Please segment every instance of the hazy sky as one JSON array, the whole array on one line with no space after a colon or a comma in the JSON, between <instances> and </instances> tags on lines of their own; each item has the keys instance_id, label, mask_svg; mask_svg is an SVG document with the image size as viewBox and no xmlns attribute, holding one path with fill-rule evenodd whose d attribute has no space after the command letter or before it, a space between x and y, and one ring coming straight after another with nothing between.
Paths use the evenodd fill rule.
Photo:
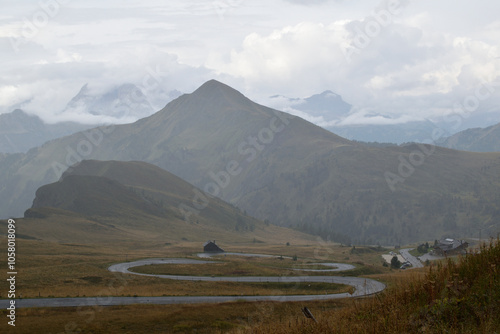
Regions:
<instances>
[{"instance_id":1,"label":"hazy sky","mask_svg":"<svg viewBox=\"0 0 500 334\"><path fill-rule=\"evenodd\" d=\"M175 89L189 93L208 80L214 78L229 84L254 100L265 103L268 96L278 94L294 97L305 97L327 90L335 91L355 107L351 120L376 112L407 120L432 117L453 112L458 103L467 104L470 112L494 112L500 100L500 7L499 1L441 0L386 1L326 0L305 1L293 0L189 0L84 0L16 0L2 3L0 22L0 113L10 112L12 107L20 103L23 109L50 121L64 117L58 113L86 82L96 94L123 83L135 83L145 94L158 97Z\"/></svg>"}]
</instances>

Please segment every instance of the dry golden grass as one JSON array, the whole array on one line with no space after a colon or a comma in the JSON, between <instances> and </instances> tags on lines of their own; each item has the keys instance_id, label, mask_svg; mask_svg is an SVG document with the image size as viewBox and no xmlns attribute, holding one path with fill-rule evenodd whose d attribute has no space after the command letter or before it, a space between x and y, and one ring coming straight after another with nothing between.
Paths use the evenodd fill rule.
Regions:
<instances>
[{"instance_id":1,"label":"dry golden grass","mask_svg":"<svg viewBox=\"0 0 500 334\"><path fill-rule=\"evenodd\" d=\"M107 307L61 308L44 308L22 309L17 310L18 321L15 328L7 328L2 323L0 327L3 333L167 333L225 333L231 330L248 328L253 325L279 323L285 327L293 326L304 321L300 308L306 305L316 312L320 310L324 311L342 308L346 303L342 301L330 301L332 302L287 303L258 302L254 303L238 302L231 303L191 305L136 305Z\"/></svg>"},{"instance_id":2,"label":"dry golden grass","mask_svg":"<svg viewBox=\"0 0 500 334\"><path fill-rule=\"evenodd\" d=\"M255 257L233 256L219 256L213 263L197 264L164 264L148 265L131 268L132 272L151 274L174 275L213 276L300 276L313 274L305 270L293 270L296 269L331 269L331 267L310 264L318 263L312 260L299 261L295 261L289 258L277 257ZM333 275L337 273L327 271L325 272L314 272L314 275Z\"/></svg>"}]
</instances>

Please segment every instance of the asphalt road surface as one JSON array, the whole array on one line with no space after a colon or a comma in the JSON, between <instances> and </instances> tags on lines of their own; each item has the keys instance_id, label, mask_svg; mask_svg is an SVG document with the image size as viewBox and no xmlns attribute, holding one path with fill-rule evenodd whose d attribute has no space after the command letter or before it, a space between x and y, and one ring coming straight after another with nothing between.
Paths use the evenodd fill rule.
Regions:
<instances>
[{"instance_id":1,"label":"asphalt road surface","mask_svg":"<svg viewBox=\"0 0 500 334\"><path fill-rule=\"evenodd\" d=\"M37 307L83 307L140 304L173 304L216 303L236 301L278 301L282 302L295 301L325 300L352 297L360 297L378 293L385 289L385 285L375 280L358 277L316 276L296 276L292 277L280 276L263 277L259 276L247 277L219 277L197 276L163 275L155 275L135 273L128 270L133 267L154 264L190 264L213 263L215 261L207 261L187 259L165 259L149 259L111 265L107 270L114 272L178 280L199 281L209 281L216 282L220 281L239 282L275 282L279 283L312 282L321 282L343 284L352 286L354 290L353 294L346 293L317 295L258 296L175 296L153 297L111 297L61 298L50 298L16 299L16 308ZM0 309L6 309L9 304L9 300L3 298L0 302Z\"/></svg>"},{"instance_id":2,"label":"asphalt road surface","mask_svg":"<svg viewBox=\"0 0 500 334\"><path fill-rule=\"evenodd\" d=\"M408 261L412 266L412 268L419 268L423 267L423 265L421 261L409 253L413 248L409 248L411 249L400 249L400 253L405 260L406 261Z\"/></svg>"}]
</instances>

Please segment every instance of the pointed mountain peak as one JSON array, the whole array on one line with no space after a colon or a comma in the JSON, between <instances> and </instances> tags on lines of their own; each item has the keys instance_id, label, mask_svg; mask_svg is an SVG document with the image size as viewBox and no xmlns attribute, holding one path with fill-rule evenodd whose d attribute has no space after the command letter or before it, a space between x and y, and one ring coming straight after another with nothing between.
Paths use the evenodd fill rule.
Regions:
<instances>
[{"instance_id":1,"label":"pointed mountain peak","mask_svg":"<svg viewBox=\"0 0 500 334\"><path fill-rule=\"evenodd\" d=\"M182 101L189 101L192 105L191 109L197 113L203 110L206 115L208 109L209 110L219 113L222 109L226 111L240 109L244 106L251 108L255 103L250 100L237 90L227 85L216 80L211 80L206 82L193 92L182 97Z\"/></svg>"},{"instance_id":2,"label":"pointed mountain peak","mask_svg":"<svg viewBox=\"0 0 500 334\"><path fill-rule=\"evenodd\" d=\"M225 96L230 96L235 94L239 96L244 96L240 92L233 88L223 83L213 79L206 82L193 92L192 95L199 96L204 96L217 95L221 94Z\"/></svg>"},{"instance_id":3,"label":"pointed mountain peak","mask_svg":"<svg viewBox=\"0 0 500 334\"><path fill-rule=\"evenodd\" d=\"M35 121L42 123L42 120L36 115L29 114L24 111L21 109L16 109L10 113L0 114L0 117L3 121L3 123L12 122ZM1 124L7 129L13 125Z\"/></svg>"},{"instance_id":4,"label":"pointed mountain peak","mask_svg":"<svg viewBox=\"0 0 500 334\"><path fill-rule=\"evenodd\" d=\"M325 91L318 95L328 98L341 98L340 95L339 95L335 93L330 90L327 90Z\"/></svg>"},{"instance_id":5,"label":"pointed mountain peak","mask_svg":"<svg viewBox=\"0 0 500 334\"><path fill-rule=\"evenodd\" d=\"M88 83L85 83L81 88L79 92L76 96L85 96L89 94L90 90L88 86Z\"/></svg>"},{"instance_id":6,"label":"pointed mountain peak","mask_svg":"<svg viewBox=\"0 0 500 334\"><path fill-rule=\"evenodd\" d=\"M330 90L326 90L322 92L323 93L313 95L305 99L306 101L317 100L324 99L322 100L329 99L333 99L343 101L341 96L335 93Z\"/></svg>"},{"instance_id":7,"label":"pointed mountain peak","mask_svg":"<svg viewBox=\"0 0 500 334\"><path fill-rule=\"evenodd\" d=\"M28 117L31 115L29 115L24 111L20 109L16 109L11 113L13 116L20 117Z\"/></svg>"},{"instance_id":8,"label":"pointed mountain peak","mask_svg":"<svg viewBox=\"0 0 500 334\"><path fill-rule=\"evenodd\" d=\"M214 79L212 79L202 84L198 89L198 90L211 89L234 89L229 86L221 82Z\"/></svg>"},{"instance_id":9,"label":"pointed mountain peak","mask_svg":"<svg viewBox=\"0 0 500 334\"><path fill-rule=\"evenodd\" d=\"M90 90L88 86L88 83L84 84L76 95L68 102L67 107L70 106L74 105L74 104L90 98Z\"/></svg>"}]
</instances>

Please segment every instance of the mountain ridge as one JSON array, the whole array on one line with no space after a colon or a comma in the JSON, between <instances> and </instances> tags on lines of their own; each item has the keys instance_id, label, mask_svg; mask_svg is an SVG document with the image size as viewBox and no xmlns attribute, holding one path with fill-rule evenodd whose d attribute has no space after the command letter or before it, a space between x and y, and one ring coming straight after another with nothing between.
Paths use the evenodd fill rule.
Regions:
<instances>
[{"instance_id":1,"label":"mountain ridge","mask_svg":"<svg viewBox=\"0 0 500 334\"><path fill-rule=\"evenodd\" d=\"M54 240L49 236L51 229L63 223L65 232L59 236L57 241L78 242L80 236L71 236L71 231L90 230L83 232L86 237L91 237L93 230L104 234L95 237L97 242L104 237L108 238L107 242L123 240L157 240L162 237L172 241L181 241L183 237L192 240L205 241L208 236L251 241L256 236L261 240L267 240L266 233L277 232L293 237L300 237L305 240L312 238L301 233L269 225L247 215L236 208L216 198L212 199L193 221L186 220L179 204L190 202L192 191L201 192L189 183L158 167L144 162L134 161L111 161L83 160L64 173L59 181L40 187L37 191L32 207L26 211L22 223L23 227L30 226L26 231L30 237L46 240ZM46 231L42 231L40 226L44 226ZM51 227L53 220L55 225Z\"/></svg>"},{"instance_id":2,"label":"mountain ridge","mask_svg":"<svg viewBox=\"0 0 500 334\"><path fill-rule=\"evenodd\" d=\"M153 205L143 200L135 193L120 183L116 181L106 177L90 175L66 175L64 178L57 182L40 187L36 192L35 198L31 209L36 209L44 207L50 207L69 211L87 216L108 216L119 217L125 214L121 207L126 207L134 212L147 212L152 215L161 216L161 210ZM131 214L127 209L127 215Z\"/></svg>"},{"instance_id":3,"label":"mountain ridge","mask_svg":"<svg viewBox=\"0 0 500 334\"><path fill-rule=\"evenodd\" d=\"M0 114L0 152L5 153L25 153L30 149L51 140L75 133L96 126L94 125L87 125L74 122L63 122L55 124L45 124L39 116L31 115L20 109L16 109L10 113Z\"/></svg>"},{"instance_id":4,"label":"mountain ridge","mask_svg":"<svg viewBox=\"0 0 500 334\"><path fill-rule=\"evenodd\" d=\"M446 138L438 143L438 145L454 149L478 152L500 152L500 123L484 128L474 128L465 130Z\"/></svg>"}]
</instances>

